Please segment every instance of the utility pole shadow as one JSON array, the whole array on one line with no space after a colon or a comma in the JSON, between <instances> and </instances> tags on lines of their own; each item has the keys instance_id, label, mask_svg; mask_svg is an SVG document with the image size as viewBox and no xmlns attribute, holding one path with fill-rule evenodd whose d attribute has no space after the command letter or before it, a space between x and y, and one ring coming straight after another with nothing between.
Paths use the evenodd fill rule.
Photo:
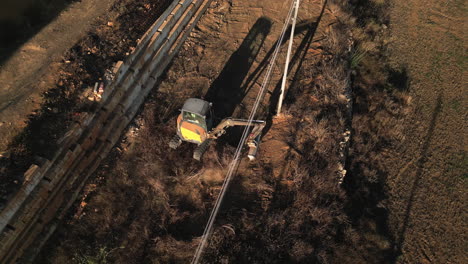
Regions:
<instances>
[{"instance_id":1,"label":"utility pole shadow","mask_svg":"<svg viewBox=\"0 0 468 264\"><path fill-rule=\"evenodd\" d=\"M402 226L398 233L397 240L395 244L395 250L396 255L394 261L396 264L396 257L402 254L402 250L404 245L406 232L411 221L411 211L416 200L416 195L418 191L422 178L425 165L429 158L427 158L433 135L437 121L437 119L441 111L442 105L442 96L443 95L439 94L435 107L432 114L432 118L420 153L419 158L416 164L417 168L416 174L411 188L409 200L405 210L405 214Z\"/></svg>"}]
</instances>

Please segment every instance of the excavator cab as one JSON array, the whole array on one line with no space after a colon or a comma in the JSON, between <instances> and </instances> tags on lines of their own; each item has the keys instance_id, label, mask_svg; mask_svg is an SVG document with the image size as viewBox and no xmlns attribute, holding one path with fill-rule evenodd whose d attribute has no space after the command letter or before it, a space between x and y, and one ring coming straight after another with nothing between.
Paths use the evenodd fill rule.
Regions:
<instances>
[{"instance_id":1,"label":"excavator cab","mask_svg":"<svg viewBox=\"0 0 468 264\"><path fill-rule=\"evenodd\" d=\"M189 142L194 143L199 145L207 139L208 133L212 129L212 124L211 103L208 102L201 99L194 98L190 98L185 102L177 119L177 135L180 140ZM171 147L177 147L180 143L176 145L171 143Z\"/></svg>"}]
</instances>

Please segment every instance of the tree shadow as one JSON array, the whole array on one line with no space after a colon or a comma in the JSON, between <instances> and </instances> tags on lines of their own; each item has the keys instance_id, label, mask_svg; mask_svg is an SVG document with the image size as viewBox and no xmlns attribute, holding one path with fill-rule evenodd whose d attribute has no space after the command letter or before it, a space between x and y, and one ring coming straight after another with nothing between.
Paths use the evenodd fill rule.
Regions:
<instances>
[{"instance_id":1,"label":"tree shadow","mask_svg":"<svg viewBox=\"0 0 468 264\"><path fill-rule=\"evenodd\" d=\"M50 1L40 0L31 0L29 1L8 1L2 4L2 10L0 13L0 28L2 29L0 32L0 66L9 59L19 47L30 39L57 17L61 12L74 2L79 0L54 0Z\"/></svg>"},{"instance_id":2,"label":"tree shadow","mask_svg":"<svg viewBox=\"0 0 468 264\"><path fill-rule=\"evenodd\" d=\"M435 107L432 114L432 118L420 153L419 158L416 164L417 168L416 174L414 178L410 193L410 196L405 210L405 214L402 226L398 233L398 237L395 246L397 256L402 254L402 249L404 245L405 237L406 232L411 221L411 211L416 199L416 195L418 191L422 177L425 165L428 159L428 153L431 143L434 131L437 121L437 119L441 111L442 105L442 95L439 93L436 103Z\"/></svg>"}]
</instances>

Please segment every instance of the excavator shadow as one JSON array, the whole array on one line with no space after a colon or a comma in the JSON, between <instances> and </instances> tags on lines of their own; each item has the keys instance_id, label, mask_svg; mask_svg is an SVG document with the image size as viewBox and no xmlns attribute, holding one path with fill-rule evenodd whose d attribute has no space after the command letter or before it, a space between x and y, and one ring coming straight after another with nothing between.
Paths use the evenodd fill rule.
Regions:
<instances>
[{"instance_id":1,"label":"excavator shadow","mask_svg":"<svg viewBox=\"0 0 468 264\"><path fill-rule=\"evenodd\" d=\"M208 101L213 103L213 110L216 117L215 124L224 118L232 116L245 97L264 74L267 68L276 46L279 40L275 42L255 69L251 71L252 66L271 29L271 22L267 17L262 17L257 20L239 48L230 58L222 71L207 92L204 98ZM311 44L318 25L325 9L326 2L317 20L308 19L301 21L295 26L295 36L303 34L304 35L299 45L295 50L292 57L288 74L291 74L292 69L296 69L294 74L293 83L289 86L294 88L294 82L303 62L305 56ZM266 126L263 130L263 135L271 128L273 112L278 100L281 82L278 82L271 93L269 103L260 115L266 117ZM237 145L241 136L244 127L237 126L229 128L227 135L221 138L222 144L217 144L218 153L222 153L226 142L233 147ZM285 36L289 36L291 29L290 25ZM284 45L287 41L286 37L280 45Z\"/></svg>"},{"instance_id":2,"label":"excavator shadow","mask_svg":"<svg viewBox=\"0 0 468 264\"><path fill-rule=\"evenodd\" d=\"M241 104L247 93L244 83L252 66L265 42L267 36L270 32L272 25L272 21L266 17L260 17L252 27L237 50L231 56L218 76L214 81L206 93L204 99L213 103L212 107L214 115L214 126L216 126L219 122L225 118L230 117L235 113L236 108ZM225 141L229 144L234 146L238 144L242 131L245 127L231 127L226 135L219 139ZM217 144L221 152L224 144Z\"/></svg>"},{"instance_id":3,"label":"excavator shadow","mask_svg":"<svg viewBox=\"0 0 468 264\"><path fill-rule=\"evenodd\" d=\"M236 118L246 118L243 104L250 106L254 99L246 96L253 87L258 84L259 79L266 74L266 70L277 46L286 43L277 41L255 69L251 69L256 61L270 31L272 26L271 20L265 17L260 17L255 23L239 47L230 57L221 72L209 88L202 100L193 98L186 101L178 120L179 133L170 141L169 146L175 150L184 140L199 144L194 153L194 158L200 160L203 154L214 139L220 139L220 143L215 145L218 153L223 153L225 145L237 146L247 124L252 130L248 133L247 143L249 147L249 158L254 160L260 135L265 125L265 121L255 120L251 123L244 119ZM307 20L298 24L296 34L302 34L305 30L304 38L295 52L292 62L293 66L297 61L301 64L306 52L312 41L318 23ZM259 113L260 119L268 118L271 124L271 111L265 103L260 109ZM279 83L272 95L278 94ZM208 128L207 134L202 133ZM270 103L273 99L269 97ZM228 134L220 138L224 134Z\"/></svg>"},{"instance_id":4,"label":"excavator shadow","mask_svg":"<svg viewBox=\"0 0 468 264\"><path fill-rule=\"evenodd\" d=\"M217 118L221 119L232 116L236 108L242 101L246 94L245 88L242 84L247 76L261 48L264 44L265 40L271 29L272 24L271 20L265 17L260 17L252 27L240 46L231 56L223 69L219 75L214 81L208 90L205 96L205 100L213 103L213 110Z\"/></svg>"}]
</instances>

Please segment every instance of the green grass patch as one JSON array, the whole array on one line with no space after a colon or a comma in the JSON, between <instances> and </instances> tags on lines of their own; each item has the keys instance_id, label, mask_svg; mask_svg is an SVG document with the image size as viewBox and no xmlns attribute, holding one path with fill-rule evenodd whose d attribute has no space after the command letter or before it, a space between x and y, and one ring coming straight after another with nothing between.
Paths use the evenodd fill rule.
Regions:
<instances>
[{"instance_id":1,"label":"green grass patch","mask_svg":"<svg viewBox=\"0 0 468 264\"><path fill-rule=\"evenodd\" d=\"M360 65L365 56L367 52L366 51L359 48L353 52L353 53L351 57L351 68L354 69Z\"/></svg>"},{"instance_id":2,"label":"green grass patch","mask_svg":"<svg viewBox=\"0 0 468 264\"><path fill-rule=\"evenodd\" d=\"M76 255L75 258L78 264L105 264L110 263L108 259L109 255L117 249L120 249L125 247L120 247L112 249L108 249L106 246L99 248L95 255L88 255L84 254Z\"/></svg>"}]
</instances>

